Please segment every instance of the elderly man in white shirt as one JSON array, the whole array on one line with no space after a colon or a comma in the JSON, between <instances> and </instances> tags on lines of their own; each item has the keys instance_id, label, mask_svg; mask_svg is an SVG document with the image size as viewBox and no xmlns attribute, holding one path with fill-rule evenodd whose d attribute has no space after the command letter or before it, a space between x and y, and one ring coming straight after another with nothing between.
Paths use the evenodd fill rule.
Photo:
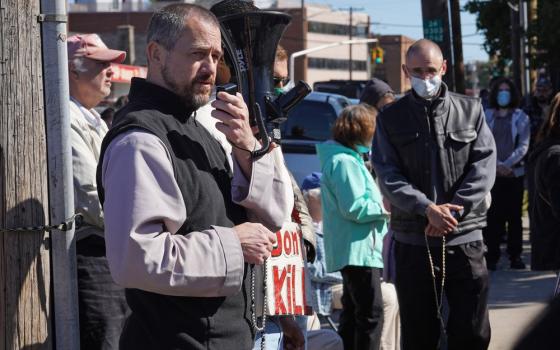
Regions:
<instances>
[{"instance_id":1,"label":"elderly man in white shirt","mask_svg":"<svg viewBox=\"0 0 560 350\"><path fill-rule=\"evenodd\" d=\"M115 284L110 275L105 253L103 212L98 197L96 181L96 169L99 159L99 154L102 141L108 130L106 125L94 108L106 97L110 94L112 72L111 63L121 63L125 58L126 52L109 49L96 34L73 35L67 40L68 46L69 82L70 92L71 143L72 151L75 211L83 215L83 219L77 226L77 258L81 349L117 349L119 337L128 311L123 289Z\"/></svg>"}]
</instances>

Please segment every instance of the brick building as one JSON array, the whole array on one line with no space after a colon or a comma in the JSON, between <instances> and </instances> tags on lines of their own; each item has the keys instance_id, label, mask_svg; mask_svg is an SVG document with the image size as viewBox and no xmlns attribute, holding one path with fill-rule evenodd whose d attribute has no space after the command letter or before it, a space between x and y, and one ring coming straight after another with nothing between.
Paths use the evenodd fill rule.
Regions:
<instances>
[{"instance_id":1,"label":"brick building","mask_svg":"<svg viewBox=\"0 0 560 350\"><path fill-rule=\"evenodd\" d=\"M79 0L78 4L70 4L68 29L70 33L98 33L108 46L124 50L128 53L127 65L146 66L145 50L147 25L154 10L167 4L166 2L153 2L149 4L142 1L128 1L124 3L107 0ZM350 39L350 12L346 10L335 10L327 5L306 4L303 8L294 6L294 1L286 0L277 0L269 10L289 13L293 18L285 32L280 44L285 47L289 55L298 51ZM371 66L369 46L364 44L352 45L352 80L365 80L374 74L387 81L397 92L403 92L409 88L400 69L401 64L404 63L404 52L413 41L406 36L379 36L380 45L385 49L385 63L375 66ZM345 80L350 78L349 60L350 56L350 47L345 45L319 51L295 59L295 80L304 80L311 85L317 81L334 79ZM369 15L355 11L352 15L352 39L364 39L370 37L369 28ZM201 0L196 1L207 8L217 0ZM124 88L119 94L126 93Z\"/></svg>"},{"instance_id":2,"label":"brick building","mask_svg":"<svg viewBox=\"0 0 560 350\"><path fill-rule=\"evenodd\" d=\"M384 35L378 37L379 41L379 44L384 51L384 62L381 64L374 65L372 69L373 76L374 76L385 81L393 88L396 93L403 93L411 88L410 83L406 78L401 68L405 61L406 52L415 40L408 37L400 35Z\"/></svg>"},{"instance_id":3,"label":"brick building","mask_svg":"<svg viewBox=\"0 0 560 350\"><path fill-rule=\"evenodd\" d=\"M289 53L317 47L350 39L350 12L346 10L334 10L328 5L307 4L304 8L293 8L281 7L283 2L279 1L277 11L287 12L292 15L292 22L284 34L281 44L286 47ZM310 53L295 60L296 65L295 78L304 80L311 85L316 81L333 79L344 80L350 80L350 46L338 46ZM369 63L368 45L364 44L352 45L352 80L363 80L369 77L368 69ZM369 37L369 16L364 13L352 13L352 39L365 39Z\"/></svg>"}]
</instances>

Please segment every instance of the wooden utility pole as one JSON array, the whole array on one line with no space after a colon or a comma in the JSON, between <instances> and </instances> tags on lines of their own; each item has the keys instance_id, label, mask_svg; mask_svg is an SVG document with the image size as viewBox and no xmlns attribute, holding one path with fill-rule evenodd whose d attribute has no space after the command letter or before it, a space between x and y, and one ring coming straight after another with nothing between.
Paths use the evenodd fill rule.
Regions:
<instances>
[{"instance_id":1,"label":"wooden utility pole","mask_svg":"<svg viewBox=\"0 0 560 350\"><path fill-rule=\"evenodd\" d=\"M538 0L529 0L529 27L536 25L538 18ZM536 35L532 35L529 40L529 47L530 55L531 59L535 59L537 54L537 49L538 39ZM535 82L538 79L536 67L531 67L530 74L530 78L531 82Z\"/></svg>"},{"instance_id":2,"label":"wooden utility pole","mask_svg":"<svg viewBox=\"0 0 560 350\"><path fill-rule=\"evenodd\" d=\"M348 28L349 40L353 40L353 15L354 11L363 11L363 8L350 7L348 8L341 8L340 10L344 11L348 10L349 12L349 23ZM353 79L353 61L352 48L352 44L349 44L349 55L348 64L349 80L352 81Z\"/></svg>"},{"instance_id":3,"label":"wooden utility pole","mask_svg":"<svg viewBox=\"0 0 560 350\"><path fill-rule=\"evenodd\" d=\"M0 216L0 228L14 228L24 226L44 225L48 216L48 188L45 133L40 25L37 20L41 9L39 0L21 1L14 0L8 1L0 0ZM0 350L25 349L50 349L52 345L51 332L51 298L49 244L48 233L23 231L14 233L0 232Z\"/></svg>"},{"instance_id":4,"label":"wooden utility pole","mask_svg":"<svg viewBox=\"0 0 560 350\"><path fill-rule=\"evenodd\" d=\"M512 72L513 80L518 90L521 91L522 83L522 71L521 66L522 62L521 57L521 49L520 26L519 7L513 4L508 2L508 6L510 7L511 37L511 42Z\"/></svg>"},{"instance_id":5,"label":"wooden utility pole","mask_svg":"<svg viewBox=\"0 0 560 350\"><path fill-rule=\"evenodd\" d=\"M465 93L465 72L463 55L462 35L460 13L460 5L459 0L450 0L451 4L451 18L453 52L453 58L454 60L453 65L455 81L455 92L463 94Z\"/></svg>"},{"instance_id":6,"label":"wooden utility pole","mask_svg":"<svg viewBox=\"0 0 560 350\"><path fill-rule=\"evenodd\" d=\"M528 3L523 0L519 0L518 3L520 27L520 39L521 69L521 78L522 84L519 88L521 95L526 98L526 102L530 101L531 88L530 65L529 33L529 28Z\"/></svg>"}]
</instances>

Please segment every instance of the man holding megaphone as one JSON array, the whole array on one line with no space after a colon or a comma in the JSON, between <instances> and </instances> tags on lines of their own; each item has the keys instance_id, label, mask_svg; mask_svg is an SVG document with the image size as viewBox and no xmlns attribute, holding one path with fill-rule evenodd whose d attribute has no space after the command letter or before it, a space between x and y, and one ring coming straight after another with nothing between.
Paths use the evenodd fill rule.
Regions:
<instances>
[{"instance_id":1,"label":"man holding megaphone","mask_svg":"<svg viewBox=\"0 0 560 350\"><path fill-rule=\"evenodd\" d=\"M248 108L240 94L232 95L221 91L212 105L216 109L211 114L221 122L217 126L233 146L233 175L226 156L218 143L195 118L197 109L207 103L215 78L218 61L222 55L220 28L216 17L205 9L191 4L172 4L154 13L149 25L147 39L148 74L146 79L133 79L129 96L131 102L117 113L114 124L103 142L97 177L100 201L104 203L107 255L112 276L117 283L125 287L127 299L132 311L121 336L120 349L247 349L252 347L252 334L248 299L246 263L261 264L270 254L275 237L266 227L279 227L286 213L271 207L275 195L273 187L274 169L270 153L255 159L252 152L260 147L250 127ZM259 212L264 224L248 223L246 207Z\"/></svg>"}]
</instances>

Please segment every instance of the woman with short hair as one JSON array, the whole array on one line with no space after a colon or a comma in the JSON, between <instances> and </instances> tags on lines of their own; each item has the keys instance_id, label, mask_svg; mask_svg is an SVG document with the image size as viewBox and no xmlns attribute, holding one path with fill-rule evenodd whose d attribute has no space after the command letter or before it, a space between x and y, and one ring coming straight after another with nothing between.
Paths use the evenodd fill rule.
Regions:
<instances>
[{"instance_id":1,"label":"woman with short hair","mask_svg":"<svg viewBox=\"0 0 560 350\"><path fill-rule=\"evenodd\" d=\"M383 308L380 284L380 271L383 266L381 250L383 237L387 231L388 216L383 207L381 193L364 163L362 155L370 152L375 128L376 111L371 107L362 104L346 107L336 121L332 133L334 139L316 146L322 168L321 188L323 211L323 223L326 265L328 272L341 271L343 279L342 313L340 319L339 333L343 339L345 349L379 349L383 318Z\"/></svg>"}]
</instances>

